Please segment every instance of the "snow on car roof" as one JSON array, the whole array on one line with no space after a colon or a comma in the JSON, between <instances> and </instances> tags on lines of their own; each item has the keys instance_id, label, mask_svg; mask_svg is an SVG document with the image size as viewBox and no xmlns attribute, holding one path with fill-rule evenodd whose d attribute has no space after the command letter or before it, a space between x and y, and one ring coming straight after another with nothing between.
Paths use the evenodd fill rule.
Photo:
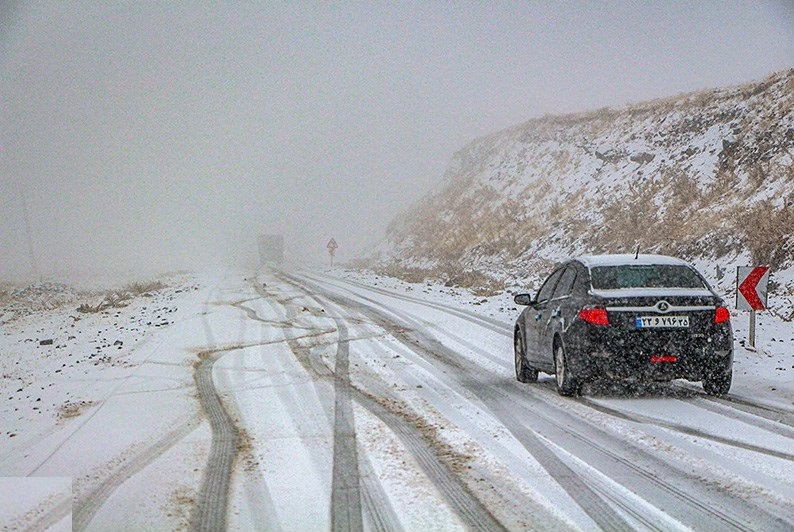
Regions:
<instances>
[{"instance_id":1,"label":"snow on car roof","mask_svg":"<svg viewBox=\"0 0 794 532\"><path fill-rule=\"evenodd\" d=\"M677 258L663 255L645 254L640 254L635 258L635 254L612 254L608 255L588 255L579 257L576 259L589 268L603 266L640 265L679 265L690 266L687 262Z\"/></svg>"}]
</instances>

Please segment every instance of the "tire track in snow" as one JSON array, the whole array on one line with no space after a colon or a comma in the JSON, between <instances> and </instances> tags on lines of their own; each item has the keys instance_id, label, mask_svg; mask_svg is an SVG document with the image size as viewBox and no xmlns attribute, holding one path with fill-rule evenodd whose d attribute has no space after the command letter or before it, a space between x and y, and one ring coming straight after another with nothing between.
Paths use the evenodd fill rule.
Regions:
<instances>
[{"instance_id":1,"label":"tire track in snow","mask_svg":"<svg viewBox=\"0 0 794 532\"><path fill-rule=\"evenodd\" d=\"M458 516L471 528L477 530L503 530L504 528L471 492L446 464L438 458L430 445L426 442L423 434L400 416L391 412L371 397L349 384L347 390L355 401L377 417L397 435L428 477ZM335 375L320 362L299 351L297 355L306 368L314 372L320 377L336 379ZM303 280L287 274L279 274L279 278L302 291L322 306L322 302L313 295L313 291L306 287ZM383 513L379 512L378 520L383 520ZM368 489L370 496L374 492Z\"/></svg>"},{"instance_id":2,"label":"tire track in snow","mask_svg":"<svg viewBox=\"0 0 794 532\"><path fill-rule=\"evenodd\" d=\"M546 423L547 437L553 441L565 441L575 443L581 456L588 457L594 450L604 461L600 467L606 467L606 474L616 479L632 479L631 489L639 491L647 502L665 508L666 512L677 519L703 529L722 530L755 530L761 522L764 528L770 530L791 530L792 523L759 507L726 492L705 487L701 479L680 469L673 470L679 484L688 487L682 488L659 479L659 471L670 470L669 464L625 442L617 442L615 437L593 426L580 433L578 428L583 422L544 398L544 390L528 389L530 397L518 394L512 382L499 387L497 400L489 401L495 416L510 425L510 413L505 406L506 402L512 402ZM460 363L461 357L436 340L421 333L421 323L412 322L417 329L409 334L403 326L392 334L414 350L419 349L428 360L435 359L471 382L464 385L484 402L489 402L482 392L493 388L494 384ZM341 304L350 305L388 329L391 318L374 308L343 296L324 291L329 298ZM541 406L558 411L540 416L536 409L525 403L531 397ZM595 519L606 503L602 501L597 508L582 508ZM557 418L561 413L568 423L562 423ZM599 442L592 441L591 435L599 435ZM621 448L620 454L611 449L616 446ZM389 313L397 315L396 311L390 308ZM563 486L566 481L563 476L560 481ZM628 450L630 458L623 457ZM701 499L708 495L706 503Z\"/></svg>"},{"instance_id":3,"label":"tire track in snow","mask_svg":"<svg viewBox=\"0 0 794 532\"><path fill-rule=\"evenodd\" d=\"M590 508L592 512L586 512L603 530L635 530L637 522L649 530L669 530L669 519L659 519L657 515L649 517L645 512L640 511L624 498L576 473L554 454L546 443L518 421L512 413L501 406L504 401L503 397L490 396L486 398L483 386L477 385L473 386L464 384L464 388L471 390L527 450L560 484L566 492L586 510ZM483 351L473 344L455 335L442 331L445 335L498 364L502 361ZM412 326L412 330L421 330L423 325L400 312L390 309L389 312L405 323ZM459 313L451 312L458 316L500 333L505 333L503 328L495 328L488 323L484 324L463 312ZM357 297L369 303L377 305L376 301L356 293ZM634 520L629 522L618 512L608 505L610 504ZM462 371L466 370L456 359L456 367ZM403 341L403 345L416 352L414 347ZM439 310L448 311L439 305L431 305ZM414 302L413 298L408 299Z\"/></svg>"},{"instance_id":4,"label":"tire track in snow","mask_svg":"<svg viewBox=\"0 0 794 532\"><path fill-rule=\"evenodd\" d=\"M421 431L385 407L372 397L357 390L355 394L356 401L376 416L394 432L409 451L424 472L440 490L457 515L470 527L476 530L503 530L504 528L482 504L468 489L448 466L438 459L432 448L426 441Z\"/></svg>"},{"instance_id":5,"label":"tire track in snow","mask_svg":"<svg viewBox=\"0 0 794 532\"><path fill-rule=\"evenodd\" d=\"M4 525L0 523L3 531L38 532L44 532L49 530L62 521L69 515L72 510L72 498L70 493L61 493L49 497L35 508L25 514L18 517L10 523Z\"/></svg>"},{"instance_id":6,"label":"tire track in snow","mask_svg":"<svg viewBox=\"0 0 794 532\"><path fill-rule=\"evenodd\" d=\"M494 318L480 315L474 312L415 297L397 293L384 289L370 286L356 281L331 277L320 277L302 272L301 275L317 282L332 284L338 287L343 288L340 284L349 284L366 290L409 302L436 309L473 322L481 326L498 333L510 335L512 331L510 325Z\"/></svg>"},{"instance_id":7,"label":"tire track in snow","mask_svg":"<svg viewBox=\"0 0 794 532\"><path fill-rule=\"evenodd\" d=\"M756 427L790 439L794 440L794 424L789 424L780 418L773 415L758 415L754 409L749 409L737 408L730 404L726 404L718 400L710 400L715 398L704 394L691 397L684 401L698 408L712 412Z\"/></svg>"},{"instance_id":8,"label":"tire track in snow","mask_svg":"<svg viewBox=\"0 0 794 532\"><path fill-rule=\"evenodd\" d=\"M215 362L224 355L242 347L232 347L204 351L199 354L200 361L196 368L194 376L201 406L208 418L212 433L211 447L201 486L191 520L192 529L199 531L214 531L226 529L226 517L231 476L241 441L241 434L226 410L213 382L212 373Z\"/></svg>"},{"instance_id":9,"label":"tire track in snow","mask_svg":"<svg viewBox=\"0 0 794 532\"><path fill-rule=\"evenodd\" d=\"M237 468L239 473L236 477L237 483L248 502L248 523L255 523L261 528L276 532L282 530L278 515L266 479L259 468ZM254 310L243 305L244 301L230 305L245 312L246 317L240 317L240 327L239 338L247 338L246 331L249 324L248 318L256 315ZM241 420L245 418L240 409L236 392L225 402L225 406L236 420ZM219 383L215 386L222 385L227 390L237 390L228 371L220 371L217 375ZM244 374L244 362L246 357L241 355L234 356L232 366L237 375ZM264 346L274 343L266 333L266 329L260 328L259 345ZM245 447L249 457L253 457L252 447L247 440ZM279 324L268 323L264 320L257 320L271 326ZM245 433L246 441L249 437L249 433ZM223 369L229 370L229 366Z\"/></svg>"},{"instance_id":10,"label":"tire track in snow","mask_svg":"<svg viewBox=\"0 0 794 532\"><path fill-rule=\"evenodd\" d=\"M366 528L379 532L401 532L403 528L394 510L388 497L379 481L375 471L367 456L359 455L362 487L362 503L366 511L363 516L369 519L365 522Z\"/></svg>"},{"instance_id":11,"label":"tire track in snow","mask_svg":"<svg viewBox=\"0 0 794 532\"><path fill-rule=\"evenodd\" d=\"M102 480L100 484L85 494L75 495L73 514L73 529L78 532L86 529L101 507L119 486L164 454L197 428L200 424L200 416L195 416L165 434L161 438L138 453Z\"/></svg>"},{"instance_id":12,"label":"tire track in snow","mask_svg":"<svg viewBox=\"0 0 794 532\"><path fill-rule=\"evenodd\" d=\"M354 531L363 530L359 467L353 412L350 398L349 369L349 349L348 330L341 319L333 317L336 325L337 337L337 347L334 372L328 374L333 380L333 419L332 423L333 433L331 503L331 529L337 531L349 530ZM286 341L293 351L300 348L296 338ZM258 287L254 287L264 299L268 295ZM262 321L255 313L249 313L249 317Z\"/></svg>"},{"instance_id":13,"label":"tire track in snow","mask_svg":"<svg viewBox=\"0 0 794 532\"><path fill-rule=\"evenodd\" d=\"M636 527L613 509L607 500L637 521L644 524L650 529L657 528L650 525L642 514L635 512L631 506L621 499L598 489L579 476L550 450L535 434L516 419L513 413L498 406L505 399L486 393L487 387L479 384L471 386L463 385L482 401L486 409L490 410L536 460L603 530L632 530ZM398 339L410 350L418 353L417 345L429 342L433 347L428 348L437 359L439 352L449 350L435 339L425 338L418 342L407 337ZM372 309L375 313L362 310L357 302L346 301L394 334L394 323L390 322L391 318ZM421 330L422 325L404 314L393 309L387 310L414 331ZM455 373L462 374L468 371L461 359L453 354L445 358L444 363L455 368ZM504 328L495 326L490 323L483 323L464 312L450 312L453 314L500 333L505 333ZM373 305L378 302L356 293L355 296ZM449 310L440 305L426 305L444 311ZM401 328L395 336L405 335L406 329ZM475 346L464 341L474 351L478 350ZM409 301L423 303L412 298L405 298Z\"/></svg>"},{"instance_id":14,"label":"tire track in snow","mask_svg":"<svg viewBox=\"0 0 794 532\"><path fill-rule=\"evenodd\" d=\"M517 421L513 414L498 406L499 398L493 396L487 392L488 386L482 384L481 379L475 379L479 382L473 386L467 386L502 423L539 463L582 508L599 527L606 530L621 530L630 531L635 528L617 512L546 446L537 437L533 432ZM458 374L473 377L460 359L439 342L416 331L421 325L393 310L391 312L406 320L406 324L416 328L414 334L421 338L410 338L404 328L395 331L394 322L378 310L341 296L326 293L325 296L339 303L358 310L392 333L401 343L414 352L421 351L423 355L439 360Z\"/></svg>"},{"instance_id":15,"label":"tire track in snow","mask_svg":"<svg viewBox=\"0 0 794 532\"><path fill-rule=\"evenodd\" d=\"M337 348L334 375L335 407L332 490L332 530L341 532L346 530L355 531L363 530L357 446L350 390L349 367L349 345L348 330L341 318L334 317L338 332Z\"/></svg>"},{"instance_id":16,"label":"tire track in snow","mask_svg":"<svg viewBox=\"0 0 794 532\"><path fill-rule=\"evenodd\" d=\"M732 395L727 395L722 397L716 396L705 396L706 399L710 399L723 404L728 403L735 408L739 408L745 411L750 412L757 416L766 418L789 426L794 428L794 412L787 410L766 405Z\"/></svg>"},{"instance_id":17,"label":"tire track in snow","mask_svg":"<svg viewBox=\"0 0 794 532\"><path fill-rule=\"evenodd\" d=\"M794 454L784 452L713 434L691 427L636 413L629 413L600 404L586 398L577 398L576 401L581 403L588 407L617 418L641 424L646 424L660 427L691 436L707 439L718 443L794 462Z\"/></svg>"},{"instance_id":18,"label":"tire track in snow","mask_svg":"<svg viewBox=\"0 0 794 532\"><path fill-rule=\"evenodd\" d=\"M714 396L710 396L690 383L676 383L675 386L679 389L694 393L693 400L701 403L709 403L722 406L736 412L741 412L746 415L737 414L739 419L744 421L747 414L793 428L794 428L794 412L787 410L763 404L734 395Z\"/></svg>"},{"instance_id":19,"label":"tire track in snow","mask_svg":"<svg viewBox=\"0 0 794 532\"><path fill-rule=\"evenodd\" d=\"M210 451L203 475L200 489L191 514L190 524L192 530L203 531L225 530L231 477L242 439L241 433L226 410L214 384L212 375L215 362L229 352L244 348L280 342L270 342L222 347L218 346L207 317L208 299L205 303L205 311L202 315L202 321L205 332L205 339L209 348L199 354L199 360L194 369L194 378L202 409L209 419L212 436ZM262 501L261 507L274 508L272 500ZM263 496L270 494L263 490Z\"/></svg>"},{"instance_id":20,"label":"tire track in snow","mask_svg":"<svg viewBox=\"0 0 794 532\"><path fill-rule=\"evenodd\" d=\"M191 526L193 530L205 531L214 530L225 530L228 504L228 497L233 469L239 453L242 440L241 432L227 411L217 391L212 376L214 364L225 355L231 352L247 348L282 343L286 340L279 339L270 341L211 348L199 353L199 361L195 367L194 376L202 408L209 420L212 433L211 447L200 490L191 517ZM217 345L206 317L203 316L208 345ZM325 330L312 334L304 334L302 338L310 338L324 335ZM262 501L262 507L274 508L272 501Z\"/></svg>"},{"instance_id":21,"label":"tire track in snow","mask_svg":"<svg viewBox=\"0 0 794 532\"><path fill-rule=\"evenodd\" d=\"M312 385L323 412L327 415L328 426L333 429L334 441L331 452L343 452L345 447L349 447L351 442L345 432L346 422L342 419L336 420L340 410L336 404L338 397L336 374L315 357L311 357L310 351L299 343L298 338L292 339L285 335L288 345L295 358L307 372L321 379L320 381L313 380ZM368 528L378 531L402 531L402 526L367 457L357 453L357 472L353 475L358 478L360 510L366 509L366 513L360 511L362 527L366 516ZM332 488L332 528L343 528L345 520L350 521L349 510L334 511L334 500L344 502L345 495L333 495L334 491L346 489L343 477L347 473L332 454L331 466ZM285 323L294 323L297 315L294 305L286 305L296 298L274 303L271 295L256 284L255 291L278 313L283 309L285 316ZM294 406L287 402L287 408L291 410L291 415L299 427L304 417L301 412L294 411ZM312 457L318 470L322 470L324 465L319 455L313 453ZM313 301L322 306L326 305L312 297ZM296 329L315 329L294 325ZM348 375L347 393L349 397L350 388ZM352 422L352 406L349 413L349 418ZM322 334L328 334L334 330L325 330ZM337 364L341 360L337 352ZM339 319L333 318L337 324ZM279 393L289 393L285 390Z\"/></svg>"},{"instance_id":22,"label":"tire track in snow","mask_svg":"<svg viewBox=\"0 0 794 532\"><path fill-rule=\"evenodd\" d=\"M212 435L209 456L203 473L201 486L191 513L190 524L193 531L225 530L231 473L237 455L240 438L240 433L225 409L214 385L212 374L214 363L224 354L242 346L235 346L224 348L218 346L209 322L207 309L210 303L208 298L204 305L205 309L201 316L208 348L199 354L199 361L194 367L194 378L201 407L209 421ZM214 292L219 292L221 288L217 287Z\"/></svg>"}]
</instances>

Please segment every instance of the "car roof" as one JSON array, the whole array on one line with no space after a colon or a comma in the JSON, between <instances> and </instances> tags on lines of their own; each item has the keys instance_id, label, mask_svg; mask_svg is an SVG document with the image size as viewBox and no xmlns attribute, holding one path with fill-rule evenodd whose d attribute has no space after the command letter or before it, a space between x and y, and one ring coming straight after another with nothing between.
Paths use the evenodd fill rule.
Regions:
<instances>
[{"instance_id":1,"label":"car roof","mask_svg":"<svg viewBox=\"0 0 794 532\"><path fill-rule=\"evenodd\" d=\"M692 267L687 262L679 258L662 255L648 254L640 254L635 256L634 254L610 254L606 255L587 255L579 257L575 259L588 268L604 266L643 265L680 265Z\"/></svg>"}]
</instances>

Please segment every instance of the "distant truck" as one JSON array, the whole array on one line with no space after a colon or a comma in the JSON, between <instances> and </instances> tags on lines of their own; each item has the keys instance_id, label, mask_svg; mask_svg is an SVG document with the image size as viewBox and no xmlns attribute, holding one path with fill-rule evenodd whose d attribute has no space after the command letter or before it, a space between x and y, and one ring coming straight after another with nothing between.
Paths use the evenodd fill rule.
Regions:
<instances>
[{"instance_id":1,"label":"distant truck","mask_svg":"<svg viewBox=\"0 0 794 532\"><path fill-rule=\"evenodd\" d=\"M284 235L260 235L258 241L260 265L273 264L281 265L284 261Z\"/></svg>"}]
</instances>

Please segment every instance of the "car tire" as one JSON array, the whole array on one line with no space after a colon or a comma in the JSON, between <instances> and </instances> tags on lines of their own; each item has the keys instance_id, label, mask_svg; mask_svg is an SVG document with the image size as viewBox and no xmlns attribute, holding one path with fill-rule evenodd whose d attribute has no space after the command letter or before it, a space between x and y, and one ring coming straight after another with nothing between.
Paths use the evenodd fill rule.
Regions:
<instances>
[{"instance_id":1,"label":"car tire","mask_svg":"<svg viewBox=\"0 0 794 532\"><path fill-rule=\"evenodd\" d=\"M727 373L719 374L711 374L703 378L702 383L704 391L709 395L715 396L727 394L731 386L732 380L732 371L728 371Z\"/></svg>"},{"instance_id":2,"label":"car tire","mask_svg":"<svg viewBox=\"0 0 794 532\"><path fill-rule=\"evenodd\" d=\"M514 336L514 345L515 365L516 379L520 382L525 383L536 382L538 379L538 371L527 365L523 343L520 333L517 329Z\"/></svg>"},{"instance_id":3,"label":"car tire","mask_svg":"<svg viewBox=\"0 0 794 532\"><path fill-rule=\"evenodd\" d=\"M563 396L570 396L577 395L580 390L580 384L578 379L572 372L569 367L566 353L563 344L561 340L557 340L554 344L555 379L558 393Z\"/></svg>"}]
</instances>

